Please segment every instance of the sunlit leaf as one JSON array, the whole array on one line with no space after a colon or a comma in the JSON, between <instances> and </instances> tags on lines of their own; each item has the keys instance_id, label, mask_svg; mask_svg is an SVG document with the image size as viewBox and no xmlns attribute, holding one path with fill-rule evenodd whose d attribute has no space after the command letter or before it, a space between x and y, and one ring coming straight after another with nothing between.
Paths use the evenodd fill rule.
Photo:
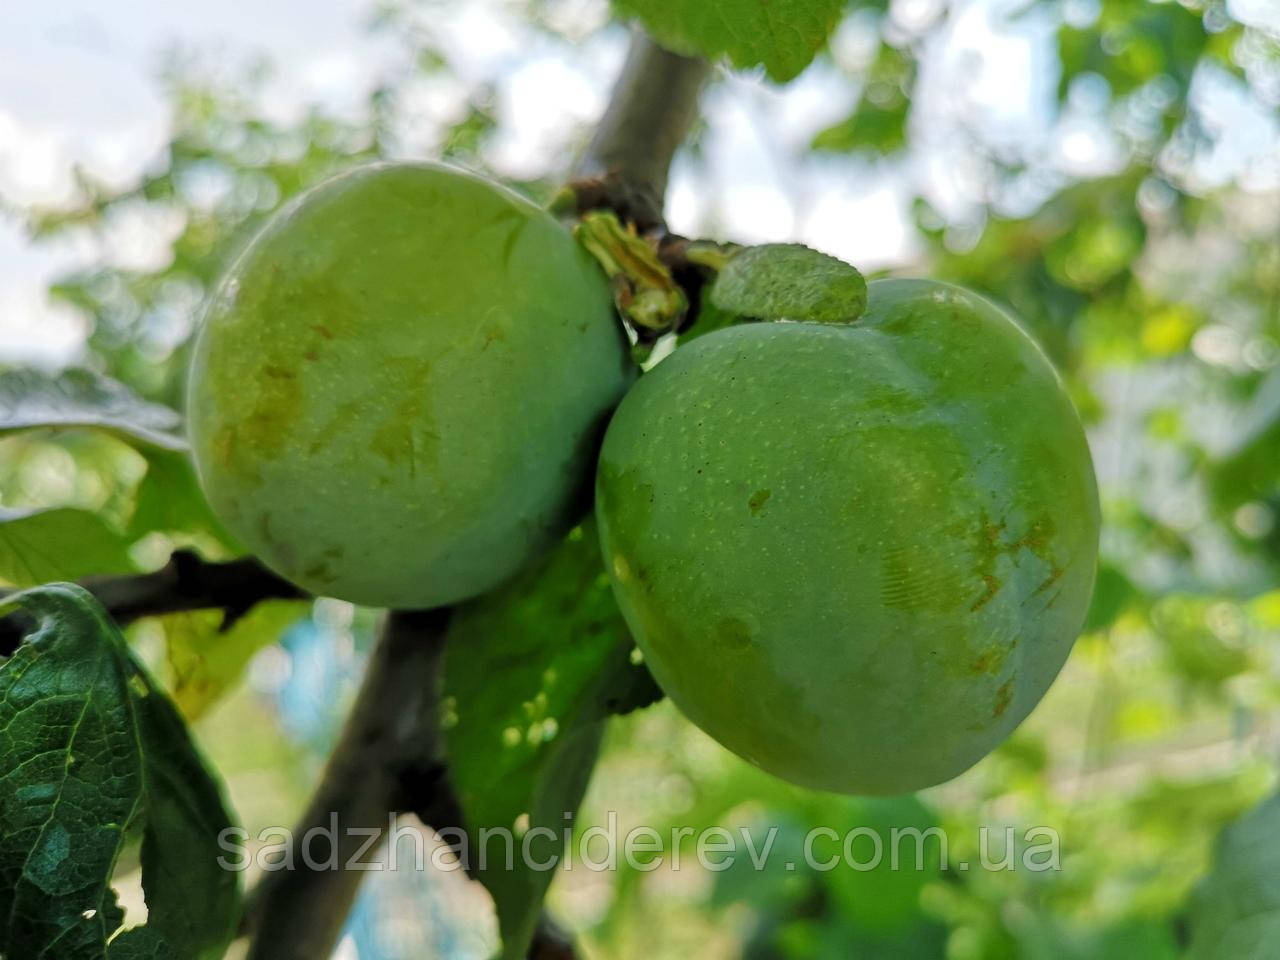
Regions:
<instances>
[{"instance_id":1,"label":"sunlit leaf","mask_svg":"<svg viewBox=\"0 0 1280 960\"><path fill-rule=\"evenodd\" d=\"M194 720L202 715L239 681L252 657L261 649L277 641L288 627L307 615L308 603L304 601L271 600L259 603L224 629L225 614L219 610L201 610L171 614L152 620L163 631L167 663L171 674L169 688L174 703L188 720Z\"/></svg>"},{"instance_id":2,"label":"sunlit leaf","mask_svg":"<svg viewBox=\"0 0 1280 960\"><path fill-rule=\"evenodd\" d=\"M552 865L560 859L562 831L571 824L596 759L606 717L650 702L657 693L646 670L631 663L631 640L615 604L600 559L594 524L575 530L542 565L499 591L460 608L451 624L446 655L446 741L450 775L462 805L470 836L477 847L480 829L515 831L516 844L529 835L532 860ZM479 869L480 849L469 851L473 870L496 900L504 958L523 958L553 871L535 869L514 849L514 869L505 869L505 837L492 833L486 848L488 869ZM528 832L552 830L551 838Z\"/></svg>"},{"instance_id":3,"label":"sunlit leaf","mask_svg":"<svg viewBox=\"0 0 1280 960\"><path fill-rule=\"evenodd\" d=\"M768 4L750 0L613 0L615 9L621 14L638 17L649 31L662 43L681 52L701 54L708 57L726 56L734 66L741 68L763 65L772 79L782 82L792 79L810 63L834 28L845 5L844 0L772 0Z\"/></svg>"},{"instance_id":4,"label":"sunlit leaf","mask_svg":"<svg viewBox=\"0 0 1280 960\"><path fill-rule=\"evenodd\" d=\"M1190 934L1189 960L1217 960L1224 957L1233 960L1269 960L1280 940L1280 844L1275 843L1280 830L1280 794L1270 798L1225 829L1218 841L1212 869L1196 888L1189 902L1188 923Z\"/></svg>"}]
</instances>

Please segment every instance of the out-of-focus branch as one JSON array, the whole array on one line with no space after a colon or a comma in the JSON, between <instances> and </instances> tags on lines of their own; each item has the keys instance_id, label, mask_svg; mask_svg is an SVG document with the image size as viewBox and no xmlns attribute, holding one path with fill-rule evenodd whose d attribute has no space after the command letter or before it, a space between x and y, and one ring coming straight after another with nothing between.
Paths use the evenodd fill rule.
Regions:
<instances>
[{"instance_id":1,"label":"out-of-focus branch","mask_svg":"<svg viewBox=\"0 0 1280 960\"><path fill-rule=\"evenodd\" d=\"M103 605L114 620L122 626L141 617L201 609L223 609L227 626L262 600L304 598L306 593L250 557L223 563L208 562L190 551L177 551L163 568L147 574L88 578L81 582ZM0 655L9 655L22 637L21 621L15 617L0 618Z\"/></svg>"},{"instance_id":2,"label":"out-of-focus branch","mask_svg":"<svg viewBox=\"0 0 1280 960\"><path fill-rule=\"evenodd\" d=\"M309 806L294 829L295 844L307 846L310 862L321 868L312 870L303 856L294 857L293 869L265 872L247 907L243 926L253 937L248 960L313 960L331 955L365 872L351 867L350 860L368 843L372 830L381 839L403 794L402 783L420 781L425 771L442 770L439 721L440 665L449 618L449 609L419 612L391 612L384 620L354 705ZM442 775L433 778L436 810L443 801L447 788ZM368 846L369 851L379 851L381 841Z\"/></svg>"},{"instance_id":3,"label":"out-of-focus branch","mask_svg":"<svg viewBox=\"0 0 1280 960\"><path fill-rule=\"evenodd\" d=\"M706 60L678 55L661 47L641 31L637 31L605 112L574 174L579 209L612 208L624 219L634 221L642 232L662 223L662 207L672 158L696 120L698 96L711 70Z\"/></svg>"}]
</instances>

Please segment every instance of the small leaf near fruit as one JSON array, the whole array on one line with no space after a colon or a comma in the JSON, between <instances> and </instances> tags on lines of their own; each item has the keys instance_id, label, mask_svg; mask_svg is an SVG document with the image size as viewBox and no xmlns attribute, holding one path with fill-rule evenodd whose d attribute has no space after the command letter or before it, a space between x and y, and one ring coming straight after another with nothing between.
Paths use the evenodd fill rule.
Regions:
<instances>
[{"instance_id":1,"label":"small leaf near fruit","mask_svg":"<svg viewBox=\"0 0 1280 960\"><path fill-rule=\"evenodd\" d=\"M741 249L727 259L711 290L712 303L721 310L741 316L764 320L786 320L825 323L846 323L856 320L865 311L867 300L866 281L857 269L841 260L799 244L768 244Z\"/></svg>"}]
</instances>

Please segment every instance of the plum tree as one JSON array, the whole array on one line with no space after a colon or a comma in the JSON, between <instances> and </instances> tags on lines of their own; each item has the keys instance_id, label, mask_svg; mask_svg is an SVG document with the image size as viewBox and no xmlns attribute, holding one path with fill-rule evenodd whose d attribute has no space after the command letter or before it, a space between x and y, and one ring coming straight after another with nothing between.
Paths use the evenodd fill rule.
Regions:
<instances>
[{"instance_id":1,"label":"plum tree","mask_svg":"<svg viewBox=\"0 0 1280 960\"><path fill-rule=\"evenodd\" d=\"M193 352L188 399L191 442L204 492L227 527L278 572L313 592L366 604L413 608L447 604L483 592L506 578L568 528L575 516L605 419L635 374L602 273L552 216L492 182L439 165L371 165L323 183L275 217L230 269L208 309Z\"/></svg>"},{"instance_id":2,"label":"plum tree","mask_svg":"<svg viewBox=\"0 0 1280 960\"><path fill-rule=\"evenodd\" d=\"M851 324L753 323L718 330L681 347L642 378L618 407L606 435L597 472L597 509L604 555L621 609L659 684L693 721L733 751L776 775L809 787L855 793L902 793L953 778L995 747L1037 704L1062 665L1086 615L1096 564L1100 512L1089 452L1077 415L1048 360L1011 317L968 290L930 281L884 280L869 284L867 313Z\"/></svg>"}]
</instances>

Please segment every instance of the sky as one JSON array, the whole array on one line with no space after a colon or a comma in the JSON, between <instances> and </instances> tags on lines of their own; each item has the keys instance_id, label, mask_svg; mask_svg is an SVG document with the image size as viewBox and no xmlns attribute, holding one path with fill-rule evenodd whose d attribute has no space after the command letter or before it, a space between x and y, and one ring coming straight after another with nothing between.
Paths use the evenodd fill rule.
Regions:
<instances>
[{"instance_id":1,"label":"sky","mask_svg":"<svg viewBox=\"0 0 1280 960\"><path fill-rule=\"evenodd\" d=\"M155 157L165 140L167 110L156 78L166 52L174 49L245 59L264 55L275 67L270 108L283 114L317 102L337 111L360 103L380 78L395 73L400 48L366 29L372 8L368 0L113 0L109 10L95 0L68 0L39 4L19 0L0 34L0 197L22 204L54 204L71 196L75 164L109 183L126 185ZM705 165L676 164L667 211L674 230L691 233L708 226L744 242L799 239L867 268L894 265L912 258L908 182L902 171L869 168L851 174L849 162L813 163L798 172L793 161L815 131L842 118L853 101L848 79L830 68L814 70L782 89L749 76L732 76L707 97L705 114L713 121L705 141ZM556 151L567 125L588 123L603 107L627 38L621 30L598 34L571 56L532 41L496 2L475 0L451 8L433 24L464 80L497 79L501 133L490 158L500 172L529 177ZM46 301L48 281L71 266L104 254L83 237L33 247L15 217L0 215L0 361L56 367L76 362L86 332L83 317ZM109 256L142 266L163 253L168 227L162 223L127 223L109 239ZM564 0L555 7L564 22L590 28L607 15L602 0ZM1035 94L1034 84L1013 85L990 70L975 79L999 94L1005 111L1031 108L1028 96L1009 98L1010 89ZM1005 40L989 62L1009 71L1025 70L1031 54L1025 39ZM867 56L865 33L846 28L832 42L837 61ZM899 3L904 22L927 21L936 6L928 0ZM959 18L959 34L991 44L980 15ZM425 95L424 111L448 112L455 104L433 102ZM707 170L716 171L714 190L707 183Z\"/></svg>"},{"instance_id":2,"label":"sky","mask_svg":"<svg viewBox=\"0 0 1280 960\"><path fill-rule=\"evenodd\" d=\"M396 74L406 53L391 37L369 32L372 0L114 0L108 7L98 0L8 1L0 36L0 363L32 363L53 368L76 362L86 333L83 317L46 301L48 282L68 267L104 256L144 268L163 255L174 224L123 219L101 249L84 236L33 246L3 204L55 204L71 195L76 164L108 183L127 185L156 157L165 140L168 113L157 78L166 54L213 56L230 62L266 58L275 68L264 107L284 117L316 102L338 112L357 107L379 80ZM980 175L955 148L957 132L966 128L1015 143L1046 141L1066 172L1096 172L1117 161L1103 119L1085 102L1056 122L1052 21L1028 16L1011 25L997 14L1012 0L975 0L957 6L926 63L913 106L913 123L932 116L917 129L918 148L905 163L889 164L812 156L804 149L815 132L847 115L856 93L840 67L855 68L870 55L867 23L852 16L831 40L833 62L820 62L784 88L748 74L725 75L704 99L705 134L701 161L677 160L668 194L668 220L675 231L752 242L800 240L866 269L906 265L916 256L909 204L919 189L952 221L964 221ZM605 0L557 0L549 14L585 40L572 51L528 30L500 0L469 0L432 7L430 27L461 79L456 88L442 82L415 92L426 125L459 110L468 83L494 80L501 131L487 158L502 174L529 178L565 149L566 130L580 129L599 114L626 46L625 30L593 31L608 16ZM1229 96L1215 108L1242 140L1215 161L1227 173L1241 149L1259 151L1274 137L1275 120L1233 112ZM921 29L938 14L939 0L894 0L893 15L903 30ZM405 157L425 157L410 140ZM1071 8L1089 8L1092 0L1072 0ZM1239 0L1256 6L1278 0Z\"/></svg>"},{"instance_id":3,"label":"sky","mask_svg":"<svg viewBox=\"0 0 1280 960\"><path fill-rule=\"evenodd\" d=\"M356 94L357 82L374 78L386 51L360 26L366 5L360 0L217 0L115 0L108 6L94 0L62 0L52 3L7 2L0 39L0 197L12 203L55 203L71 194L73 165L80 164L108 183L127 184L153 159L165 140L167 112L156 77L166 50L187 45L246 56L262 52L275 61L296 87L281 96L337 103ZM33 362L55 367L73 361L85 334L83 320L69 310L52 308L43 295L50 278L97 253L84 242L32 247L15 218L0 214L0 362Z\"/></svg>"}]
</instances>

